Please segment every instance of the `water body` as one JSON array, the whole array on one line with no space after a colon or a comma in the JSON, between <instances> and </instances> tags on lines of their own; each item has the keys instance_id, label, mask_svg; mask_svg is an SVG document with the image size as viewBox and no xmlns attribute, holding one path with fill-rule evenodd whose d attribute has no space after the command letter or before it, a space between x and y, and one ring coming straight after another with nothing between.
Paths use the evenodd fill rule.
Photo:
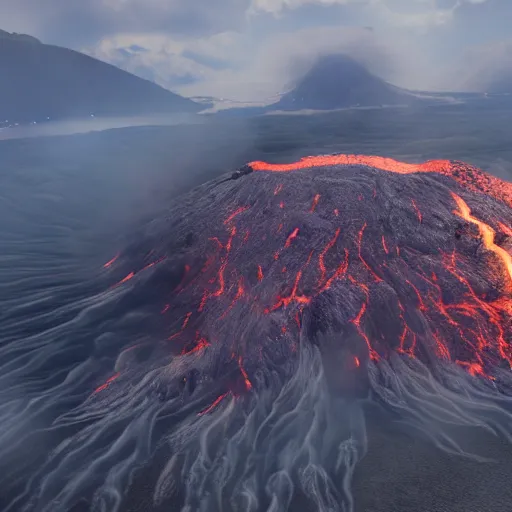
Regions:
<instances>
[{"instance_id":1,"label":"water body","mask_svg":"<svg viewBox=\"0 0 512 512\"><path fill-rule=\"evenodd\" d=\"M40 137L45 136L70 135L119 128L143 126L171 126L183 124L198 124L203 123L207 120L201 116L193 114L176 114L171 116L167 115L163 116L113 117L109 117L101 118L93 117L82 119L58 120L49 120L44 122L25 125L10 125L0 124L0 140Z\"/></svg>"}]
</instances>

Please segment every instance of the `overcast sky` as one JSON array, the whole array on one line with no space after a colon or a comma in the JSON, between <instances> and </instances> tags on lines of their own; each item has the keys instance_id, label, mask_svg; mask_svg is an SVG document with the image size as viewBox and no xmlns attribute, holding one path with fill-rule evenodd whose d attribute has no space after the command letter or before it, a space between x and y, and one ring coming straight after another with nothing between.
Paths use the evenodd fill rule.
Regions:
<instances>
[{"instance_id":1,"label":"overcast sky","mask_svg":"<svg viewBox=\"0 0 512 512\"><path fill-rule=\"evenodd\" d=\"M451 89L465 87L485 87L481 76L484 66L488 75L511 61L512 43L512 0L0 0L0 29L31 34L48 43L71 47L112 63L185 95L212 95L247 100L266 97L280 90L305 69L319 53L345 52L360 60L374 72L397 85L419 89Z\"/></svg>"}]
</instances>

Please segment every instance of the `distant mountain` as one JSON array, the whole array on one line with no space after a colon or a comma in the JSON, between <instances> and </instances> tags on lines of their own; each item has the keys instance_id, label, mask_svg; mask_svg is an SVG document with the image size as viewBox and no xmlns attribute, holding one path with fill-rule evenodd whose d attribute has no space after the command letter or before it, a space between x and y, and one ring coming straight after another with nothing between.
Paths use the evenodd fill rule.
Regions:
<instances>
[{"instance_id":1,"label":"distant mountain","mask_svg":"<svg viewBox=\"0 0 512 512\"><path fill-rule=\"evenodd\" d=\"M15 122L40 121L48 118L57 119L90 116L128 116L161 113L196 112L206 107L171 92L149 81L140 78L113 66L72 50L55 46L43 44L34 37L0 31L0 119Z\"/></svg>"},{"instance_id":2,"label":"distant mountain","mask_svg":"<svg viewBox=\"0 0 512 512\"><path fill-rule=\"evenodd\" d=\"M40 42L37 38L24 34L11 33L1 30L0 31L0 45L2 41L3 40L8 39L13 41L17 41L37 43L41 44L41 40Z\"/></svg>"},{"instance_id":3,"label":"distant mountain","mask_svg":"<svg viewBox=\"0 0 512 512\"><path fill-rule=\"evenodd\" d=\"M320 58L292 90L283 95L279 101L267 108L271 110L300 110L304 109L321 110L330 110L339 108L390 105L410 105L419 101L415 95L407 91L394 86L375 76L358 63L345 55L328 55Z\"/></svg>"},{"instance_id":4,"label":"distant mountain","mask_svg":"<svg viewBox=\"0 0 512 512\"><path fill-rule=\"evenodd\" d=\"M423 92L411 92L392 85L372 74L361 65L349 57L341 54L320 57L310 70L287 92L281 94L279 100L266 106L246 106L242 108L230 108L219 111L216 115L222 117L243 117L269 114L274 112L311 110L322 111L334 110L342 108L400 106L407 106L431 104L442 104L452 101L444 95L439 95Z\"/></svg>"}]
</instances>

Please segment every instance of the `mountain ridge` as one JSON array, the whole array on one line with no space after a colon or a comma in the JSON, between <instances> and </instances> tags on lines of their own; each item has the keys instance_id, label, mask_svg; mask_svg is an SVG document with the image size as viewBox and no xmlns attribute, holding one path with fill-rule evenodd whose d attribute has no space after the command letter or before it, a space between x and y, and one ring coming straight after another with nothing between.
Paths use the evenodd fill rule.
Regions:
<instances>
[{"instance_id":1,"label":"mountain ridge","mask_svg":"<svg viewBox=\"0 0 512 512\"><path fill-rule=\"evenodd\" d=\"M304 76L298 80L293 88L282 96L278 102L272 105L273 110L297 110L301 109L328 110L347 107L395 105L408 105L418 102L417 98L410 92L390 84L369 72L366 68L351 58L343 54L331 54L320 57Z\"/></svg>"},{"instance_id":2,"label":"mountain ridge","mask_svg":"<svg viewBox=\"0 0 512 512\"><path fill-rule=\"evenodd\" d=\"M5 39L13 40L14 41L18 41L29 42L37 44L42 44L42 42L38 39L32 36L25 34L20 34L15 32L11 33L8 32L0 29L0 40Z\"/></svg>"},{"instance_id":3,"label":"mountain ridge","mask_svg":"<svg viewBox=\"0 0 512 512\"><path fill-rule=\"evenodd\" d=\"M223 116L237 116L270 114L284 112L315 111L331 111L350 108L365 108L404 107L422 105L429 102L445 102L446 98L437 98L414 93L391 84L371 73L361 64L345 54L329 54L319 58L307 72L282 94L276 102L263 106L222 109L217 113Z\"/></svg>"},{"instance_id":4,"label":"mountain ridge","mask_svg":"<svg viewBox=\"0 0 512 512\"><path fill-rule=\"evenodd\" d=\"M154 83L136 76L109 64L71 49L45 44L33 37L0 31L0 68L3 72L0 76L0 119L16 122L40 121L49 118L54 119L73 118L89 116L130 116L150 114L195 113L206 107L165 89Z\"/></svg>"}]
</instances>

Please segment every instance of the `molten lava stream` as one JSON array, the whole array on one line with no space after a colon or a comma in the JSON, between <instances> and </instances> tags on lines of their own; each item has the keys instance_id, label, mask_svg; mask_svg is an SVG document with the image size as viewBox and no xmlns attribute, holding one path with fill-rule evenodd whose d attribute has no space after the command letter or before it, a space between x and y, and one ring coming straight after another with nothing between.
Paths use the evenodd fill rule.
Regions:
<instances>
[{"instance_id":1,"label":"molten lava stream","mask_svg":"<svg viewBox=\"0 0 512 512\"><path fill-rule=\"evenodd\" d=\"M355 165L371 167L400 174L425 173L438 173L449 177L467 189L477 193L485 193L506 203L512 208L512 183L505 182L474 167L460 162L445 160L433 160L422 163L407 163L384 157L378 156L336 154L330 155L305 157L298 161L288 164L272 164L261 161L253 161L248 165L255 171L280 172L290 172L320 167ZM419 222L421 222L421 212L417 210Z\"/></svg>"}]
</instances>

